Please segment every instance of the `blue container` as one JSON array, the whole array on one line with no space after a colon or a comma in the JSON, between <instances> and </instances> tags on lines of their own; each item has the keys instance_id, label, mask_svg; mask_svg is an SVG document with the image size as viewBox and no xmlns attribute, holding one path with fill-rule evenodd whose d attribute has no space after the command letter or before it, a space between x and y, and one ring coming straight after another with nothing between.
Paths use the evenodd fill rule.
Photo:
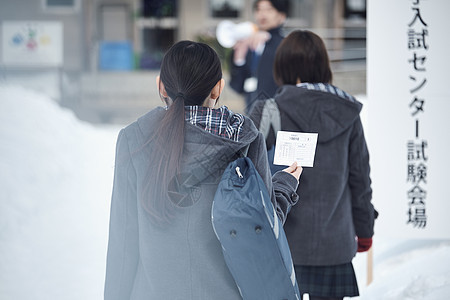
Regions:
<instances>
[{"instance_id":1,"label":"blue container","mask_svg":"<svg viewBox=\"0 0 450 300\"><path fill-rule=\"evenodd\" d=\"M125 41L116 41L112 42L108 41L100 42L99 55L99 70L132 70L134 65L133 52L131 42Z\"/></svg>"}]
</instances>

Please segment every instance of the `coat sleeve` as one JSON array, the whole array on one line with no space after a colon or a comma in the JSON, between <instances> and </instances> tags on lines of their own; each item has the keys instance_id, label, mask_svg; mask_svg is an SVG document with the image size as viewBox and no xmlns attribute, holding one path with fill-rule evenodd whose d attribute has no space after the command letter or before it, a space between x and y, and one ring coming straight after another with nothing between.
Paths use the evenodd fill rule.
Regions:
<instances>
[{"instance_id":1,"label":"coat sleeve","mask_svg":"<svg viewBox=\"0 0 450 300\"><path fill-rule=\"evenodd\" d=\"M236 92L240 94L244 93L244 83L247 78L251 77L251 75L249 63L249 57L248 53L247 56L246 61L244 65L240 66L235 65L233 61L234 51L231 53L230 64L230 85L232 89Z\"/></svg>"},{"instance_id":2,"label":"coat sleeve","mask_svg":"<svg viewBox=\"0 0 450 300\"><path fill-rule=\"evenodd\" d=\"M268 191L280 221L284 224L291 207L296 204L298 200L298 196L296 193L298 182L294 176L282 171L277 172L272 177L269 166L264 138L262 134L258 132L258 138L250 145L248 152L248 157L251 158L258 172L266 185Z\"/></svg>"},{"instance_id":3,"label":"coat sleeve","mask_svg":"<svg viewBox=\"0 0 450 300\"><path fill-rule=\"evenodd\" d=\"M113 188L111 203L109 237L107 255L106 274L104 294L104 300L121 299L130 299L130 294L132 290L137 268L139 255L138 242L137 199L136 186L136 173L132 163L127 138L123 130L119 134L117 142L115 164Z\"/></svg>"},{"instance_id":4,"label":"coat sleeve","mask_svg":"<svg viewBox=\"0 0 450 300\"><path fill-rule=\"evenodd\" d=\"M374 230L373 232L375 213L374 207L371 202L372 194L370 174L369 155L360 118L358 117L353 127L353 131L351 137L349 152L350 171L349 174L349 184L352 194L352 212L356 235L361 238L369 238L373 236Z\"/></svg>"}]
</instances>

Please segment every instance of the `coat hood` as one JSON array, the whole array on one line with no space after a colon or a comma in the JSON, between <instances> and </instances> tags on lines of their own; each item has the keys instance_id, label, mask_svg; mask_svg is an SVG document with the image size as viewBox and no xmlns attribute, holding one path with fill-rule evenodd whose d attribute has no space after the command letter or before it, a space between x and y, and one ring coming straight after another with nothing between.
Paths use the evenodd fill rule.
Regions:
<instances>
[{"instance_id":1,"label":"coat hood","mask_svg":"<svg viewBox=\"0 0 450 300\"><path fill-rule=\"evenodd\" d=\"M197 182L207 180L208 177L215 178L221 175L229 162L233 159L238 157L239 153L249 146L258 136L258 132L252 121L248 118L244 116L241 132L237 141L210 133L199 127L185 121L185 132L184 149L181 169L192 175L188 176ZM149 141L156 130L166 111L164 108L157 108L138 119L137 124L143 136L142 143Z\"/></svg>"},{"instance_id":2,"label":"coat hood","mask_svg":"<svg viewBox=\"0 0 450 300\"><path fill-rule=\"evenodd\" d=\"M277 103L279 108L282 120L286 120L286 124L291 124L296 131L319 133L318 141L323 143L333 139L348 129L355 121L358 117L362 107L361 103L357 101L351 101L330 93L322 91L312 90L291 85L286 85L279 88L275 97ZM289 131L289 128L284 129Z\"/></svg>"}]
</instances>

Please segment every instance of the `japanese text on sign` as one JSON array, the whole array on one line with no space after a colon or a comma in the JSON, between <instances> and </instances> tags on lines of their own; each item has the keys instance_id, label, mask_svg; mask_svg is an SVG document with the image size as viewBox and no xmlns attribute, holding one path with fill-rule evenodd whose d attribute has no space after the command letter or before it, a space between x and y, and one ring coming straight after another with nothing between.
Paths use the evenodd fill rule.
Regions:
<instances>
[{"instance_id":1,"label":"japanese text on sign","mask_svg":"<svg viewBox=\"0 0 450 300\"><path fill-rule=\"evenodd\" d=\"M411 20L408 24L407 35L407 44L410 55L408 61L410 65L410 73L409 78L411 83L411 87L409 91L411 98L408 105L414 128L415 136L407 141L407 181L410 185L407 191L408 204L407 217L408 215L407 223L417 228L425 228L427 224L426 204L427 168L427 162L428 158L426 154L428 145L427 141L420 133L421 116L425 113L425 109L426 99L421 96L421 92L427 84L426 71L427 52L429 48L427 38L429 33L427 23L421 11L420 0L413 0L411 6L412 15Z\"/></svg>"}]
</instances>

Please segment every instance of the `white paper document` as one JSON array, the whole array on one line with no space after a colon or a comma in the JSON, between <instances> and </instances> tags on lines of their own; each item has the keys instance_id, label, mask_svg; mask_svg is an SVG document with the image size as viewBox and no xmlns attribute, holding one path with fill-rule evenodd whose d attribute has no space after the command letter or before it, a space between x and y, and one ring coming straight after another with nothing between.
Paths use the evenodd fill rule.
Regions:
<instances>
[{"instance_id":1,"label":"white paper document","mask_svg":"<svg viewBox=\"0 0 450 300\"><path fill-rule=\"evenodd\" d=\"M274 156L274 165L283 165L290 166L295 160L299 166L306 167L313 167L316 147L318 137L318 133L289 132L287 131L278 131L277 134L275 151Z\"/></svg>"}]
</instances>

